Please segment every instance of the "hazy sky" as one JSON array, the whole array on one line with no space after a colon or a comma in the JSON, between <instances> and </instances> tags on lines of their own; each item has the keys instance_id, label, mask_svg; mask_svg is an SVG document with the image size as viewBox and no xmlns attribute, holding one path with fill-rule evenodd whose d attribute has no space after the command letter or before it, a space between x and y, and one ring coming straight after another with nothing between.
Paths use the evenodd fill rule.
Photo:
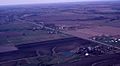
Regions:
<instances>
[{"instance_id":1,"label":"hazy sky","mask_svg":"<svg viewBox=\"0 0 120 66\"><path fill-rule=\"evenodd\" d=\"M112 1L110 0L0 0L0 5L5 5L18 4L26 4L39 3L52 3L65 2L73 2L86 1Z\"/></svg>"}]
</instances>

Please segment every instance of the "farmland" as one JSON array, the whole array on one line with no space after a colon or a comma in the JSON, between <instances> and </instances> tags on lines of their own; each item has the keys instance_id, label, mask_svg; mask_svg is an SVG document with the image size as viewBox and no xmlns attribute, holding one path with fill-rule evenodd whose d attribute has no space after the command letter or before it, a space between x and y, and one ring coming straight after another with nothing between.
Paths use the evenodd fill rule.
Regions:
<instances>
[{"instance_id":1,"label":"farmland","mask_svg":"<svg viewBox=\"0 0 120 66\"><path fill-rule=\"evenodd\" d=\"M81 66L79 65L86 66L115 66L120 65L120 6L120 2L114 1L116 2L109 2L105 1L107 2L93 2L67 3L45 4L39 4L23 5L19 5L13 6L15 5L7 6L0 6L0 66Z\"/></svg>"},{"instance_id":2,"label":"farmland","mask_svg":"<svg viewBox=\"0 0 120 66\"><path fill-rule=\"evenodd\" d=\"M1 26L0 32L1 30L0 35L0 37L3 39L0 39L0 44L2 45L6 45L6 44L10 45L14 45L28 43L35 42L44 41L57 39L61 38L65 38L70 37L63 34L58 33L56 34L57 33L52 34L48 33L49 31L42 29L33 29L37 27L37 26L32 24L26 23L15 23L13 24L1 25L0 28Z\"/></svg>"}]
</instances>

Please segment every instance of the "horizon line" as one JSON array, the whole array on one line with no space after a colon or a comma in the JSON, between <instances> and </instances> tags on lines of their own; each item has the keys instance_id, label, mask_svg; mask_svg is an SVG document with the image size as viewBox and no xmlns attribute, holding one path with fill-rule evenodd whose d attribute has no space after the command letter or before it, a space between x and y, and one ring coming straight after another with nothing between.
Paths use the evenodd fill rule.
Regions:
<instances>
[{"instance_id":1,"label":"horizon line","mask_svg":"<svg viewBox=\"0 0 120 66\"><path fill-rule=\"evenodd\" d=\"M115 0L107 1L109 0L105 1L85 1L73 2L56 2L46 3L25 3L13 4L0 4L0 6L11 6L24 5L38 5L39 4L39 5L52 4L57 4L70 3L80 3L84 2L85 3L98 2L116 2L120 0Z\"/></svg>"}]
</instances>

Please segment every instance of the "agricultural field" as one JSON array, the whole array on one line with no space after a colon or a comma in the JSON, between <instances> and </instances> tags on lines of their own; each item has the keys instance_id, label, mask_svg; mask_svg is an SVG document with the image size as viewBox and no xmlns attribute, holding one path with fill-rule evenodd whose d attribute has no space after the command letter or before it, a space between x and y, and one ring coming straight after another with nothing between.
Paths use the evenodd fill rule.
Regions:
<instances>
[{"instance_id":1,"label":"agricultural field","mask_svg":"<svg viewBox=\"0 0 120 66\"><path fill-rule=\"evenodd\" d=\"M70 30L72 31L67 30L69 31L65 31L63 32L68 33L72 35L79 36L80 35L83 39L84 37L88 38L94 36L108 35L109 36L120 35L120 28L108 26L91 26L93 27L79 29L75 30ZM82 36L83 34L83 38Z\"/></svg>"},{"instance_id":2,"label":"agricultural field","mask_svg":"<svg viewBox=\"0 0 120 66\"><path fill-rule=\"evenodd\" d=\"M0 41L0 45L8 45L6 44L11 45L15 45L29 43L37 42L51 40L63 38L65 38L70 37L61 33L53 33L51 34L49 30L41 29L34 29L38 26L28 23L13 23L11 24L1 25L0 28L0 39L1 37Z\"/></svg>"},{"instance_id":3,"label":"agricultural field","mask_svg":"<svg viewBox=\"0 0 120 66\"><path fill-rule=\"evenodd\" d=\"M79 65L86 66L119 66L120 64L120 6L120 2L114 2L110 1L112 2L93 2L87 3L89 2L81 3L71 3L49 4L39 4L23 5L19 5L13 6L15 5L7 6L0 6L0 66L81 66Z\"/></svg>"}]
</instances>

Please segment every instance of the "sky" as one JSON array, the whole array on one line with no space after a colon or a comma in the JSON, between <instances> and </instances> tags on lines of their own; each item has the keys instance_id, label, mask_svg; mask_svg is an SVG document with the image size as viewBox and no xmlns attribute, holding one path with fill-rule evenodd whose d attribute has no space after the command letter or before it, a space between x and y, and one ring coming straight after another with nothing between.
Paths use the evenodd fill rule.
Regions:
<instances>
[{"instance_id":1,"label":"sky","mask_svg":"<svg viewBox=\"0 0 120 66\"><path fill-rule=\"evenodd\" d=\"M110 0L0 0L0 5L9 5L22 4L29 4L42 3L54 3L67 2L75 2L88 1L112 1Z\"/></svg>"}]
</instances>

